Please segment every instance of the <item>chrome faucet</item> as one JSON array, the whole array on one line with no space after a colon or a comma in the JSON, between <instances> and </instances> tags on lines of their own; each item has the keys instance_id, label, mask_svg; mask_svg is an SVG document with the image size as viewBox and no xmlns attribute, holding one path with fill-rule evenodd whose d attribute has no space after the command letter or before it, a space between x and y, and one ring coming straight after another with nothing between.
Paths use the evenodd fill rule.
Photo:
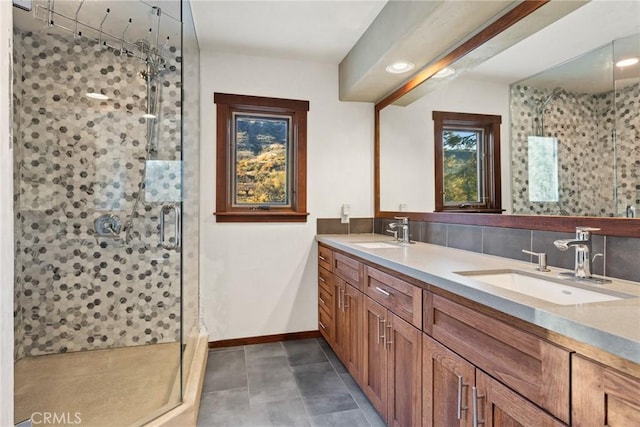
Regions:
<instances>
[{"instance_id":1,"label":"chrome faucet","mask_svg":"<svg viewBox=\"0 0 640 427\"><path fill-rule=\"evenodd\" d=\"M393 217L399 222L390 223L386 232L394 235L395 241L400 241L404 243L410 243L409 224L409 217ZM398 236L399 232L401 232L401 237Z\"/></svg>"},{"instance_id":2,"label":"chrome faucet","mask_svg":"<svg viewBox=\"0 0 640 427\"><path fill-rule=\"evenodd\" d=\"M575 247L575 263L574 274L576 278L592 278L592 262L591 255L592 247L591 232L600 230L600 228L584 227L576 227L576 235L575 239L554 240L554 244L559 250L566 251L571 247Z\"/></svg>"}]
</instances>

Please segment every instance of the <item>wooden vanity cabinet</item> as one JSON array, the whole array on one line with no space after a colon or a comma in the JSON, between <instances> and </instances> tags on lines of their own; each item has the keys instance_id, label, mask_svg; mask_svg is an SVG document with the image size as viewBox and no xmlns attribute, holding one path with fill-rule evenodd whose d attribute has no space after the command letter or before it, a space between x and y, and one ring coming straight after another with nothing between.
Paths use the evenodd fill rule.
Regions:
<instances>
[{"instance_id":1,"label":"wooden vanity cabinet","mask_svg":"<svg viewBox=\"0 0 640 427\"><path fill-rule=\"evenodd\" d=\"M430 427L448 426L471 427L478 425L497 427L533 426L538 427L560 427L565 425L538 407L488 375L460 356L425 334L422 338L423 348L423 426Z\"/></svg>"},{"instance_id":2,"label":"wooden vanity cabinet","mask_svg":"<svg viewBox=\"0 0 640 427\"><path fill-rule=\"evenodd\" d=\"M573 425L583 427L606 427L640 426L640 379L629 377L610 368L605 367L578 354L573 354L572 359L572 417Z\"/></svg>"},{"instance_id":3,"label":"wooden vanity cabinet","mask_svg":"<svg viewBox=\"0 0 640 427\"><path fill-rule=\"evenodd\" d=\"M318 316L319 330L389 426L473 427L479 425L495 427L533 426L554 427L567 425L609 427L640 425L640 379L617 371L562 347L560 342L552 343L540 335L508 323L505 316L458 297L435 293L411 283L403 276L358 260L321 244L318 248ZM474 403L476 418L474 425Z\"/></svg>"},{"instance_id":4,"label":"wooden vanity cabinet","mask_svg":"<svg viewBox=\"0 0 640 427\"><path fill-rule=\"evenodd\" d=\"M364 301L364 343L362 381L362 389L374 406L390 426L415 426L420 424L421 416L421 407L422 383L420 331L366 295Z\"/></svg>"},{"instance_id":5,"label":"wooden vanity cabinet","mask_svg":"<svg viewBox=\"0 0 640 427\"><path fill-rule=\"evenodd\" d=\"M362 265L359 261L333 251L322 245L318 245L318 274L319 294L318 298L319 312L319 330L355 380L359 383L362 375L362 347L363 343L362 332L363 293L358 290L361 282ZM338 271L339 275L332 272Z\"/></svg>"},{"instance_id":6,"label":"wooden vanity cabinet","mask_svg":"<svg viewBox=\"0 0 640 427\"><path fill-rule=\"evenodd\" d=\"M354 379L359 382L361 376L362 338L361 339L362 329L361 323L362 315L362 308L363 294L342 279L335 277L334 312L335 327L334 334L334 341L332 347L338 356L343 362Z\"/></svg>"},{"instance_id":7,"label":"wooden vanity cabinet","mask_svg":"<svg viewBox=\"0 0 640 427\"><path fill-rule=\"evenodd\" d=\"M425 291L425 332L457 354L531 402L539 406L568 426L570 419L570 352L564 349L492 317L435 294Z\"/></svg>"}]
</instances>

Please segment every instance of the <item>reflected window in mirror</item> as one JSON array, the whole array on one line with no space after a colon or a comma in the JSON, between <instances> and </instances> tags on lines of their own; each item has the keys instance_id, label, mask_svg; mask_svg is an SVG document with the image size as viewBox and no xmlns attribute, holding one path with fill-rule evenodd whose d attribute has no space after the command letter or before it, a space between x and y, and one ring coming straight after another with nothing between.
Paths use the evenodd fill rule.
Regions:
<instances>
[{"instance_id":1,"label":"reflected window in mirror","mask_svg":"<svg viewBox=\"0 0 640 427\"><path fill-rule=\"evenodd\" d=\"M501 203L500 174L500 132L501 116L453 112L433 111L435 151L435 180L436 190L435 211L482 212L502 212Z\"/></svg>"}]
</instances>

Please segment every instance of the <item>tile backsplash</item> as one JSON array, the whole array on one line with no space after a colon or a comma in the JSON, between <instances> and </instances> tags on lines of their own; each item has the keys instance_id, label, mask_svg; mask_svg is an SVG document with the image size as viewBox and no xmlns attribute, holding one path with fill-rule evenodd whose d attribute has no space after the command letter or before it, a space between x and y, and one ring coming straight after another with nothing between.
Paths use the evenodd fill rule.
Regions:
<instances>
[{"instance_id":1,"label":"tile backsplash","mask_svg":"<svg viewBox=\"0 0 640 427\"><path fill-rule=\"evenodd\" d=\"M546 252L549 266L569 269L573 269L575 253L573 249L563 252L553 245L554 240L576 237L574 233L569 233L511 228L451 224L417 221L412 221L410 227L412 240L509 258L537 263L533 256L522 253L522 249L537 252ZM593 235L593 255L600 253L603 257L597 257L593 262L594 274L640 282L640 238ZM384 234L388 224L395 220L376 218L374 222L374 234Z\"/></svg>"}]
</instances>

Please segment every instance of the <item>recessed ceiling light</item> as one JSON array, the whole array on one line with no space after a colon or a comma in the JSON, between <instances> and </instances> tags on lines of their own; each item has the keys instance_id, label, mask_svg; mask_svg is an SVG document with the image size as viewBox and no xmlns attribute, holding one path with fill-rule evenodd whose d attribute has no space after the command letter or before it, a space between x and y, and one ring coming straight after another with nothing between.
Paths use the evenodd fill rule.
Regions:
<instances>
[{"instance_id":1,"label":"recessed ceiling light","mask_svg":"<svg viewBox=\"0 0 640 427\"><path fill-rule=\"evenodd\" d=\"M616 62L616 66L621 68L631 66L636 64L639 62L639 58L635 57L630 57L632 58L626 58Z\"/></svg>"},{"instance_id":2,"label":"recessed ceiling light","mask_svg":"<svg viewBox=\"0 0 640 427\"><path fill-rule=\"evenodd\" d=\"M95 92L90 92L85 95L89 98L99 100L108 100L109 98L109 97L103 94Z\"/></svg>"},{"instance_id":3,"label":"recessed ceiling light","mask_svg":"<svg viewBox=\"0 0 640 427\"><path fill-rule=\"evenodd\" d=\"M454 68L449 67L445 67L432 76L432 78L440 79L448 77L452 75L456 72Z\"/></svg>"},{"instance_id":4,"label":"recessed ceiling light","mask_svg":"<svg viewBox=\"0 0 640 427\"><path fill-rule=\"evenodd\" d=\"M390 73L398 74L407 72L413 69L416 66L412 63L403 61L399 61L389 65L386 67L386 71Z\"/></svg>"},{"instance_id":5,"label":"recessed ceiling light","mask_svg":"<svg viewBox=\"0 0 640 427\"><path fill-rule=\"evenodd\" d=\"M156 117L155 115L148 113L146 113L142 115L143 118L148 119L155 119Z\"/></svg>"}]
</instances>

